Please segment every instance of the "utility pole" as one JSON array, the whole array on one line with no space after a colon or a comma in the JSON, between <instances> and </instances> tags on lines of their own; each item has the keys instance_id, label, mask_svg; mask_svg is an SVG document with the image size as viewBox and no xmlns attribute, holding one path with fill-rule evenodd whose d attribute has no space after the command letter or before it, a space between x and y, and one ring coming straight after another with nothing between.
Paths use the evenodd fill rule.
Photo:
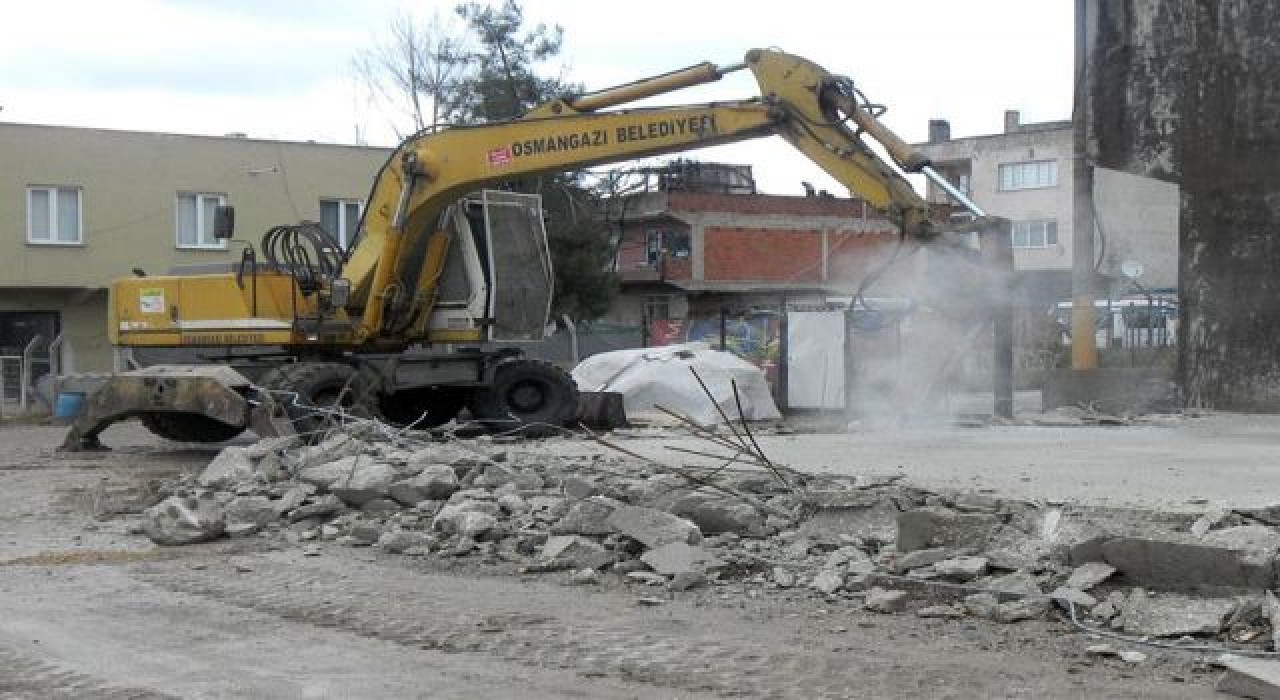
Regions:
<instances>
[{"instance_id":1,"label":"utility pole","mask_svg":"<svg viewBox=\"0 0 1280 700\"><path fill-rule=\"evenodd\" d=\"M1075 72L1073 116L1073 158L1071 162L1071 173L1073 197L1072 214L1072 270L1071 365L1073 370L1097 370L1096 332L1094 301L1095 297L1093 172L1087 135L1087 103L1092 80L1088 69L1087 53L1089 44L1086 40L1090 25L1086 22L1087 0L1076 0Z\"/></svg>"}]
</instances>

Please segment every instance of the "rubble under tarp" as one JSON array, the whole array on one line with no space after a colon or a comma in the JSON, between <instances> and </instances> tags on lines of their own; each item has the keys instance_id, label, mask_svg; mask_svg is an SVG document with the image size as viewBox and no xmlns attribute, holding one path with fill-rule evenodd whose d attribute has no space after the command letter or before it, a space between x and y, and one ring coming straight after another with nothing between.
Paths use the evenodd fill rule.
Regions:
<instances>
[{"instance_id":1,"label":"rubble under tarp","mask_svg":"<svg viewBox=\"0 0 1280 700\"><path fill-rule=\"evenodd\" d=\"M736 383L742 406L742 418L749 420L771 420L781 418L763 372L753 365L729 353L713 350L706 343L696 342L653 348L638 348L598 354L586 359L573 370L572 375L581 390L622 393L627 417L664 418L658 407L677 412L705 426L723 422L723 415L740 418L733 387ZM711 403L697 380L700 376L715 403Z\"/></svg>"}]
</instances>

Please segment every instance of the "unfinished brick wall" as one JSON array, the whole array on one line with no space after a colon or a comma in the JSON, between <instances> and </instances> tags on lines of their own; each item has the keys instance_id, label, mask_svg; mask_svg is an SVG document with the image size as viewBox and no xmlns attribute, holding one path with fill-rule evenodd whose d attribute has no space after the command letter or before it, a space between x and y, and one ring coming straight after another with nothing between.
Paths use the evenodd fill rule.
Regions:
<instances>
[{"instance_id":1,"label":"unfinished brick wall","mask_svg":"<svg viewBox=\"0 0 1280 700\"><path fill-rule=\"evenodd\" d=\"M805 231L727 227L706 227L705 236L704 278L709 281L742 281L813 282L822 280L822 240L820 231L814 230Z\"/></svg>"}]
</instances>

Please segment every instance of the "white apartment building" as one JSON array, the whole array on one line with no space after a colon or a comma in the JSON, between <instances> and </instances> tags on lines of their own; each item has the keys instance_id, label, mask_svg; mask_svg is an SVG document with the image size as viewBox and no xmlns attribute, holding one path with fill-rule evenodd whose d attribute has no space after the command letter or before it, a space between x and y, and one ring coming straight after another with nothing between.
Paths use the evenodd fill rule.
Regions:
<instances>
[{"instance_id":1,"label":"white apartment building","mask_svg":"<svg viewBox=\"0 0 1280 700\"><path fill-rule=\"evenodd\" d=\"M1022 124L1019 111L1005 111L1003 133L952 138L947 120L930 120L928 143L917 146L934 161L934 167L990 213L1012 219L1015 266L1020 273L1020 305L1044 307L1070 297L1073 248L1073 130L1070 120ZM1177 235L1178 191L1176 185L1095 167L1094 197L1096 214L1095 249L1100 277L1097 288L1118 297L1133 290L1120 269L1125 262L1138 262L1144 270L1137 282L1149 290L1171 291L1177 288ZM929 201L946 202L945 194L930 184Z\"/></svg>"}]
</instances>

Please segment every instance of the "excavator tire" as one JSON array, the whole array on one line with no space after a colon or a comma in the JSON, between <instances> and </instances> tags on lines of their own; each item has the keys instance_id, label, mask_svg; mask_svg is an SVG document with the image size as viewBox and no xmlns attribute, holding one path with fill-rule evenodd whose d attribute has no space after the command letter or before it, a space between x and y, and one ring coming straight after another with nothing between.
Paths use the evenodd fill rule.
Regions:
<instances>
[{"instance_id":1,"label":"excavator tire","mask_svg":"<svg viewBox=\"0 0 1280 700\"><path fill-rule=\"evenodd\" d=\"M510 432L532 437L554 434L576 416L578 408L578 390L575 382L567 373L551 363L530 359L519 359L505 362L496 369L493 386L473 392L468 406L474 417L497 432Z\"/></svg>"},{"instance_id":2,"label":"excavator tire","mask_svg":"<svg viewBox=\"0 0 1280 700\"><path fill-rule=\"evenodd\" d=\"M141 423L151 432L159 437L178 442L217 443L232 439L243 432L245 428L233 426L203 415L181 412L147 412L138 415Z\"/></svg>"},{"instance_id":3,"label":"excavator tire","mask_svg":"<svg viewBox=\"0 0 1280 700\"><path fill-rule=\"evenodd\" d=\"M380 395L379 406L383 417L388 421L398 426L424 430L438 427L451 421L465 405L468 395L465 389L441 387L429 387L425 388L411 389Z\"/></svg>"},{"instance_id":4,"label":"excavator tire","mask_svg":"<svg viewBox=\"0 0 1280 700\"><path fill-rule=\"evenodd\" d=\"M345 413L362 418L379 418L377 397L366 378L355 368L347 364L327 362L298 362L280 366L263 375L258 384L273 392L275 400L282 405L292 421L297 434L312 442L318 441L338 417L328 412L340 408Z\"/></svg>"}]
</instances>

